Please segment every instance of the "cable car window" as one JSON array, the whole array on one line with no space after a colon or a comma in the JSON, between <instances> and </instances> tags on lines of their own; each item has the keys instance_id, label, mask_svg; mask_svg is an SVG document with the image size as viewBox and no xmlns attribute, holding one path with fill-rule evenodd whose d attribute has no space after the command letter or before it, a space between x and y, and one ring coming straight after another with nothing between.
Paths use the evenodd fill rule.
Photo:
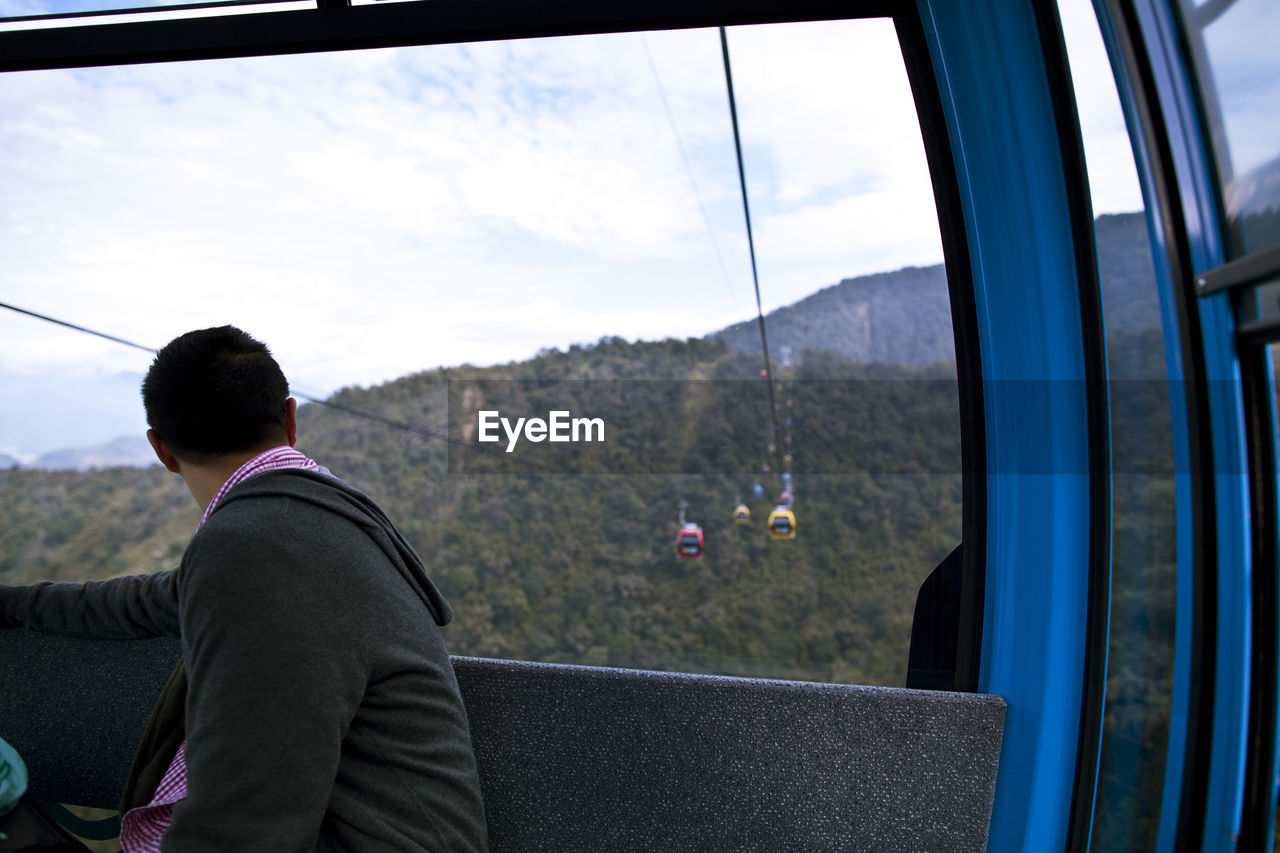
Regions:
<instances>
[{"instance_id":1,"label":"cable car window","mask_svg":"<svg viewBox=\"0 0 1280 853\"><path fill-rule=\"evenodd\" d=\"M1095 236L1106 330L1113 471L1111 602L1105 709L1091 849L1107 851L1153 850L1156 846L1165 781L1165 760L1171 712L1177 555L1172 421L1165 337L1150 240L1130 142L1093 9L1088 0L1059 0L1081 121L1095 215Z\"/></svg>"},{"instance_id":2,"label":"cable car window","mask_svg":"<svg viewBox=\"0 0 1280 853\"><path fill-rule=\"evenodd\" d=\"M11 0L0 4L0 31L40 29L86 25L247 14L316 8L315 0L184 0L165 0L161 2L112 2L108 0L62 0L56 3L32 3Z\"/></svg>"},{"instance_id":3,"label":"cable car window","mask_svg":"<svg viewBox=\"0 0 1280 853\"><path fill-rule=\"evenodd\" d=\"M1280 141L1275 134L1275 117L1280 114L1280 61L1274 49L1274 34L1280 31L1280 6L1270 0L1184 0L1178 5L1191 50L1191 65L1197 77L1202 104L1223 189L1223 201L1228 222L1229 259L1280 245Z\"/></svg>"},{"instance_id":4,"label":"cable car window","mask_svg":"<svg viewBox=\"0 0 1280 853\"><path fill-rule=\"evenodd\" d=\"M268 343L300 396L300 449L379 500L420 553L457 613L447 638L454 654L892 685L904 683L913 606L922 581L961 541L960 419L949 292L924 144L893 23L871 20L730 28L727 37L765 335L761 336L722 44L715 28L0 75L0 219L5 308L0 317L0 565L0 582L100 577L174 567L198 517L181 483L149 461L137 389L153 348L190 329L233 322ZM560 398L588 404L563 424L567 436L601 418L601 441L555 443ZM492 411L493 444L479 444L480 411ZM767 519L783 503L785 538L771 537ZM676 540L683 523L700 526L698 540Z\"/></svg>"},{"instance_id":5,"label":"cable car window","mask_svg":"<svg viewBox=\"0 0 1280 853\"><path fill-rule=\"evenodd\" d=\"M1267 378L1270 383L1272 414L1270 425L1270 434L1271 447L1280 452L1280 346L1272 343L1262 348L1261 356L1266 367ZM1280 802L1273 787L1269 793L1269 802L1274 813L1270 829L1274 848L1276 839L1280 839L1280 835L1275 831L1280 829ZM1272 625L1259 631L1263 636L1275 637L1277 629L1274 625L1275 617L1272 609ZM1274 591L1280 579L1274 578L1275 564L1273 559L1271 570L1273 574L1269 588ZM1270 773L1268 768L1262 775L1264 785L1270 781ZM1265 527L1274 535L1275 527L1274 523ZM1263 588L1268 588L1264 581L1259 580L1258 585ZM1276 471L1276 480L1280 482L1280 470ZM1272 547L1280 546L1279 542ZM1276 463L1280 467L1280 459ZM1274 708L1274 704L1266 703Z\"/></svg>"}]
</instances>

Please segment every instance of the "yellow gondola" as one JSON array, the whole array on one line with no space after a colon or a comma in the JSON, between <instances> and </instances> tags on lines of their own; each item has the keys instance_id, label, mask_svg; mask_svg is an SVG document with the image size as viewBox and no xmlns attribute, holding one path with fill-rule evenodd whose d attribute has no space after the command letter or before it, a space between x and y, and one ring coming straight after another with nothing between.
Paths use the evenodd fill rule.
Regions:
<instances>
[{"instance_id":1,"label":"yellow gondola","mask_svg":"<svg viewBox=\"0 0 1280 853\"><path fill-rule=\"evenodd\" d=\"M768 522L769 534L776 539L794 539L796 535L796 522L794 512L783 506L778 506L771 512Z\"/></svg>"},{"instance_id":2,"label":"yellow gondola","mask_svg":"<svg viewBox=\"0 0 1280 853\"><path fill-rule=\"evenodd\" d=\"M733 516L735 523L741 525L750 525L750 508L745 504L740 504L735 508Z\"/></svg>"}]
</instances>

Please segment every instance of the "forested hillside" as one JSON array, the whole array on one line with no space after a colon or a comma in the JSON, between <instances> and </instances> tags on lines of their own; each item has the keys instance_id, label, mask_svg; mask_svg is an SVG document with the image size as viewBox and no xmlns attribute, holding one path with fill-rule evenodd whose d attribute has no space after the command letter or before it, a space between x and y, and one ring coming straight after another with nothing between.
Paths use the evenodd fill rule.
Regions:
<instances>
[{"instance_id":1,"label":"forested hillside","mask_svg":"<svg viewBox=\"0 0 1280 853\"><path fill-rule=\"evenodd\" d=\"M0 582L15 583L44 579L75 580L147 571L176 565L200 515L182 481L157 465L149 468L118 467L88 472L27 470L15 467L0 470Z\"/></svg>"},{"instance_id":2,"label":"forested hillside","mask_svg":"<svg viewBox=\"0 0 1280 853\"><path fill-rule=\"evenodd\" d=\"M421 554L458 615L447 633L454 653L885 684L903 683L913 602L921 581L960 540L961 490L959 423L949 319L913 309L924 290L945 288L940 268L907 270L843 283L769 316L770 343L791 341L790 363L777 369L770 399L749 327L685 341L635 342L609 338L507 365L440 367L371 388L350 388L300 410L300 448L383 504ZM0 582L103 577L175 566L196 523L197 509L177 477L155 467L76 472L0 469ZM1145 239L1141 218L1133 215L1098 220L1110 320L1109 361L1115 380L1113 422L1132 425L1113 437L1115 456L1130 477L1116 480L1117 549L1135 547L1122 529L1146 530L1145 521L1126 517L1139 492L1170 472L1168 453L1147 441L1147 423L1168 431L1168 389L1145 380L1162 375L1160 334L1137 319L1152 316L1149 263L1125 261ZM478 411L542 417L556 408L605 420L607 440L598 444L525 443L515 452L475 443ZM782 469L793 471L798 538L780 542L767 537L764 520L778 499ZM706 534L705 558L681 561L674 548L680 500ZM1163 584L1171 575L1170 533L1144 540ZM907 356L890 344L926 338L937 358ZM731 514L739 500L750 506L752 525L734 525ZM1118 587L1112 605L1123 610L1130 592Z\"/></svg>"},{"instance_id":3,"label":"forested hillside","mask_svg":"<svg viewBox=\"0 0 1280 853\"><path fill-rule=\"evenodd\" d=\"M334 410L307 406L301 427L308 451L383 502L426 558L459 614L450 641L459 653L547 660L802 677L891 684L903 682L911 606L920 581L959 540L960 484L954 387L936 380L947 371L880 366L880 384L933 411L912 429L879 430L867 418L892 416L888 410L831 395L835 377L852 389L865 369L829 353L807 353L800 366L779 378L790 390L795 429L797 540L773 541L762 526L779 489L777 478L760 478L766 498L751 500L753 461L767 455L767 408L760 379L754 409L741 387L755 366L719 342L696 341L631 344L608 340L519 364L427 372L373 390L345 390L334 401L402 423L445 428L444 402L498 381L560 401L567 392L590 413L593 399L654 377L687 377L661 386L670 397L664 405L631 409L633 432L653 437L654 454L681 460L681 472L650 474L622 459L623 474L606 458L584 475L547 462L535 473L484 474L491 461L415 431L390 429ZM865 448L897 442L884 456L825 460L831 473L804 475L804 424L844 424L845 433L866 436ZM683 498L708 537L705 559L684 562L675 556L676 503ZM904 474L892 462L905 454L925 460L941 474ZM732 524L731 511L739 498L750 502L755 522L750 528ZM452 435L460 436L466 418L455 412ZM954 455L949 463L938 461L938 447Z\"/></svg>"},{"instance_id":4,"label":"forested hillside","mask_svg":"<svg viewBox=\"0 0 1280 853\"><path fill-rule=\"evenodd\" d=\"M912 604L921 580L959 541L960 485L955 393L948 367L859 366L831 353L806 352L796 367L778 375L795 425L797 539L774 542L763 527L780 487L776 476L757 478L768 492L760 501L750 497L757 467L767 456L769 412L755 366L720 341L604 342L505 366L427 371L372 389L344 389L331 401L403 427L312 404L300 409L301 448L384 504L420 552L458 613L448 637L455 653L900 685L904 676ZM197 519L194 505L174 476L156 468L74 472L0 471L0 578L7 582L106 576L173 566ZM582 407L637 380L684 377L664 385L667 403L631 409L632 429L679 462L676 470L654 475L626 458L622 474L606 459L591 473L570 475L548 463L529 473L483 473L489 460L429 434L450 432L449 396L506 382L524 392L541 387L548 402L568 388ZM679 560L674 548L679 500L707 534L705 559ZM806 474L805 441L850 448L844 457L825 451L820 473ZM751 504L753 525L733 525L730 514L739 498Z\"/></svg>"}]
</instances>

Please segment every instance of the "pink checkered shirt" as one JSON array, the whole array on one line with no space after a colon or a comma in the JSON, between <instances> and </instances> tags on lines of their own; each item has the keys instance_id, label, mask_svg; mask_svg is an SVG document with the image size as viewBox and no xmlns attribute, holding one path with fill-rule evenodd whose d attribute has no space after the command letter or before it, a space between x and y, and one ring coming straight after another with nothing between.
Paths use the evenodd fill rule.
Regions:
<instances>
[{"instance_id":1,"label":"pink checkered shirt","mask_svg":"<svg viewBox=\"0 0 1280 853\"><path fill-rule=\"evenodd\" d=\"M159 853L162 837L170 826L174 804L186 798L185 739L180 746L148 805L132 809L122 817L120 841L123 853ZM319 470L319 466L303 454L288 446L280 446L264 452L246 462L224 483L207 506L197 528L203 525L221 499L231 488L252 476L268 471L287 469Z\"/></svg>"}]
</instances>

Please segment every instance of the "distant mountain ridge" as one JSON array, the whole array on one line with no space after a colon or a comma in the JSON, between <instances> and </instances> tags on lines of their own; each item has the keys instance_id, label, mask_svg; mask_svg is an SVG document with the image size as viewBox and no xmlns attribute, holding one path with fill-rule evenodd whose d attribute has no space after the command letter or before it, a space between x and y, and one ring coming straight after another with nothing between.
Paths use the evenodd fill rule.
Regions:
<instances>
[{"instance_id":1,"label":"distant mountain ridge","mask_svg":"<svg viewBox=\"0 0 1280 853\"><path fill-rule=\"evenodd\" d=\"M891 362L915 366L955 359L948 287L943 264L924 267L913 267L841 280L799 301L765 314L771 357L780 360L786 347L798 354L806 348L834 351L855 362ZM1154 276L1144 214L1140 213L1102 215L1095 221L1096 241L1109 331L1137 329L1158 313L1157 296L1150 284ZM705 336L722 339L735 351L759 353L761 346L758 322L752 318Z\"/></svg>"},{"instance_id":2,"label":"distant mountain ridge","mask_svg":"<svg viewBox=\"0 0 1280 853\"><path fill-rule=\"evenodd\" d=\"M915 365L954 360L954 353L946 274L942 264L925 267L911 267L844 280L825 288L797 302L768 313L765 320L772 358L780 358L783 346L800 353L804 348L831 350L857 362L892 362ZM758 321L752 318L706 336L723 339L733 350L758 353L761 349Z\"/></svg>"},{"instance_id":3,"label":"distant mountain ridge","mask_svg":"<svg viewBox=\"0 0 1280 853\"><path fill-rule=\"evenodd\" d=\"M148 442L140 436L124 436L103 444L93 446L58 450L42 454L29 467L46 470L64 470L85 471L97 468L106 468L123 466L134 467L145 467L158 462Z\"/></svg>"}]
</instances>

